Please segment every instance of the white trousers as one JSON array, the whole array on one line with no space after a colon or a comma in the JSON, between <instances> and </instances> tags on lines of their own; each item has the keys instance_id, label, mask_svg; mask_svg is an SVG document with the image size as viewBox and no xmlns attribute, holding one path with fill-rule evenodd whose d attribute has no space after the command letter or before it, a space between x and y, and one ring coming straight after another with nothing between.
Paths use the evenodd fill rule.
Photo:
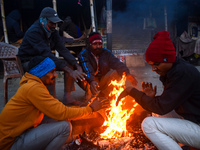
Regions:
<instances>
[{"instance_id":1,"label":"white trousers","mask_svg":"<svg viewBox=\"0 0 200 150\"><path fill-rule=\"evenodd\" d=\"M144 133L159 150L182 150L178 143L181 143L185 145L200 149L200 125L197 124L190 121L178 118L155 117L154 117L146 117L142 123L142 129Z\"/></svg>"}]
</instances>

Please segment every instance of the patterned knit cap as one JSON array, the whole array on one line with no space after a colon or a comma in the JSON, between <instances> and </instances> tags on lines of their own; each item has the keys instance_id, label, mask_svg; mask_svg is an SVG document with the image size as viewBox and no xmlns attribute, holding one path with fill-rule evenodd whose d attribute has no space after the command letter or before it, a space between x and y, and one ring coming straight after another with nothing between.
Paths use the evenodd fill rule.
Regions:
<instances>
[{"instance_id":1,"label":"patterned knit cap","mask_svg":"<svg viewBox=\"0 0 200 150\"><path fill-rule=\"evenodd\" d=\"M54 69L56 67L54 61L48 57L47 57L34 67L29 70L29 73L38 77L39 78L40 78L45 75L50 71ZM30 61L29 66L31 65L30 63L32 63L32 64L36 62L32 62Z\"/></svg>"}]
</instances>

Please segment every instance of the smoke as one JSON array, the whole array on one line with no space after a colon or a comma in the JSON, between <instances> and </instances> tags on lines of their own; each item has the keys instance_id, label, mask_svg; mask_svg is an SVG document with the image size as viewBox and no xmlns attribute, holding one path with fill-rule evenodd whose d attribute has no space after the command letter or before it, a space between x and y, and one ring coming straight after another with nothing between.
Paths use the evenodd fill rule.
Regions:
<instances>
[{"instance_id":1,"label":"smoke","mask_svg":"<svg viewBox=\"0 0 200 150\"><path fill-rule=\"evenodd\" d=\"M190 15L193 16L199 14L200 5L200 1L190 0L125 0L122 6L122 1L117 2L113 3L113 18L112 22L113 26L113 37L112 35L113 43L113 49L117 50L122 49L145 49L151 41L153 36L157 31L165 30L174 33L170 35L179 35L187 29L188 16ZM145 23L146 20L146 25Z\"/></svg>"}]
</instances>

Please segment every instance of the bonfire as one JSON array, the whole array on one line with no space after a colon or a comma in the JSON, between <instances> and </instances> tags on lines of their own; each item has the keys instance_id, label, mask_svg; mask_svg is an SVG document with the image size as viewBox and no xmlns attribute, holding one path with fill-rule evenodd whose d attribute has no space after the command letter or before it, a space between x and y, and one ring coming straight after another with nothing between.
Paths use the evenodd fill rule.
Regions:
<instances>
[{"instance_id":1,"label":"bonfire","mask_svg":"<svg viewBox=\"0 0 200 150\"><path fill-rule=\"evenodd\" d=\"M126 77L127 76L123 75L121 80L119 81L115 80L113 81L108 85L113 88L109 94L109 98L111 98L111 102L110 107L105 111L107 112L106 119L103 124L101 128L106 129L100 134L96 132L92 132L88 134L83 133L83 135L79 135L76 140L78 141L81 139L82 143L78 143L81 145L74 144L70 145L65 149L70 150L116 150L114 149L121 150L157 150L157 149L146 137L143 133L140 126L142 120L147 116L146 112L140 113L144 115L137 115L137 113L135 113L136 106L138 105L133 98L131 98L127 99L127 97L123 98L116 107L116 102L121 92L125 89ZM127 123L129 124L128 125L131 130L127 131ZM127 107L127 103L128 105L130 107Z\"/></svg>"},{"instance_id":2,"label":"bonfire","mask_svg":"<svg viewBox=\"0 0 200 150\"><path fill-rule=\"evenodd\" d=\"M115 80L110 82L109 86L113 85L112 86L114 87L109 96L113 98L111 101L111 106L107 111L110 113L107 115L107 119L104 123L103 126L107 127L106 131L101 134L101 138L106 139L116 138L124 136L128 136L127 130L126 129L126 125L127 121L130 117L130 115L134 113L135 108L137 105L137 104L134 99L132 101L134 104L131 109L123 108L123 106L125 102L125 98L124 98L119 102L118 106L116 106L116 102L118 97L123 90L124 90L126 81L126 77L127 76L123 75L121 80L119 81Z\"/></svg>"}]
</instances>

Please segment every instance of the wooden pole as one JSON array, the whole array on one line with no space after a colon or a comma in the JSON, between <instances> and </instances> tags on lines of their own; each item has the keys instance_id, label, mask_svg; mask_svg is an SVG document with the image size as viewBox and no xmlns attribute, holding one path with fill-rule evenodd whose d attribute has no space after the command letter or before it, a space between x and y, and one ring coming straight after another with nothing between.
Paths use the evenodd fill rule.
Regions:
<instances>
[{"instance_id":1,"label":"wooden pole","mask_svg":"<svg viewBox=\"0 0 200 150\"><path fill-rule=\"evenodd\" d=\"M95 18L94 13L94 7L93 0L90 0L90 7L91 15L92 29L93 32L96 32L95 21L95 20L94 16Z\"/></svg>"},{"instance_id":2,"label":"wooden pole","mask_svg":"<svg viewBox=\"0 0 200 150\"><path fill-rule=\"evenodd\" d=\"M52 4L53 2L53 7L56 12L57 12L57 7L56 0L53 0Z\"/></svg>"},{"instance_id":3,"label":"wooden pole","mask_svg":"<svg viewBox=\"0 0 200 150\"><path fill-rule=\"evenodd\" d=\"M112 0L107 0L107 47L111 52L112 50Z\"/></svg>"},{"instance_id":4,"label":"wooden pole","mask_svg":"<svg viewBox=\"0 0 200 150\"><path fill-rule=\"evenodd\" d=\"M2 17L3 29L4 33L5 43L9 43L8 38L7 32L6 21L5 16L4 5L4 1L2 0L0 0L1 6L1 13Z\"/></svg>"},{"instance_id":5,"label":"wooden pole","mask_svg":"<svg viewBox=\"0 0 200 150\"><path fill-rule=\"evenodd\" d=\"M53 9L57 12L57 5L56 0L54 0L52 1L53 5ZM59 57L59 53L55 50L55 56L58 57ZM58 30L58 27L55 28Z\"/></svg>"}]
</instances>

